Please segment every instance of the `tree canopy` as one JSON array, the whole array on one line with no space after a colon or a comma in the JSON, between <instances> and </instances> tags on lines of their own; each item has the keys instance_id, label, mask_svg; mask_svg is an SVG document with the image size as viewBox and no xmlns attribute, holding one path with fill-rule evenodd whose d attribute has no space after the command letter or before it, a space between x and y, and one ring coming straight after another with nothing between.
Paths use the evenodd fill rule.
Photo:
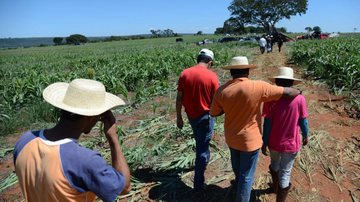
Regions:
<instances>
[{"instance_id":1,"label":"tree canopy","mask_svg":"<svg viewBox=\"0 0 360 202\"><path fill-rule=\"evenodd\" d=\"M61 45L63 40L63 37L55 37L54 39L53 37L53 41L55 45Z\"/></svg>"},{"instance_id":2,"label":"tree canopy","mask_svg":"<svg viewBox=\"0 0 360 202\"><path fill-rule=\"evenodd\" d=\"M86 37L80 34L72 34L74 35L70 35L69 37L66 37L66 43L69 44L76 44L85 43L89 40Z\"/></svg>"},{"instance_id":3,"label":"tree canopy","mask_svg":"<svg viewBox=\"0 0 360 202\"><path fill-rule=\"evenodd\" d=\"M291 16L305 14L307 9L308 4L308 0L233 0L231 4L228 8L231 13L231 21L237 20L237 24L244 25L257 25L262 27L269 32L273 31L276 23L285 18L289 20Z\"/></svg>"}]
</instances>

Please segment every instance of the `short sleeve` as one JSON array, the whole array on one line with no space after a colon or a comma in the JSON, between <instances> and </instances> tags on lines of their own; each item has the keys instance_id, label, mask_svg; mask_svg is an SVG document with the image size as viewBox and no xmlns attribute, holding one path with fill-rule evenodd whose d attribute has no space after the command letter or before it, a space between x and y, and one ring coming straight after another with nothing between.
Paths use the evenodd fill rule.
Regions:
<instances>
[{"instance_id":1,"label":"short sleeve","mask_svg":"<svg viewBox=\"0 0 360 202\"><path fill-rule=\"evenodd\" d=\"M302 95L298 95L299 97L299 117L300 119L307 118L308 116L307 108L306 103L305 97Z\"/></svg>"},{"instance_id":2,"label":"short sleeve","mask_svg":"<svg viewBox=\"0 0 360 202\"><path fill-rule=\"evenodd\" d=\"M184 72L182 72L178 80L178 83L177 90L183 92L184 90L184 79L185 75L184 77Z\"/></svg>"},{"instance_id":3,"label":"short sleeve","mask_svg":"<svg viewBox=\"0 0 360 202\"><path fill-rule=\"evenodd\" d=\"M64 145L60 151L62 164L65 175L69 182L74 188L80 192L90 191L94 193L101 199L106 202L109 201L114 201L116 198L122 191L125 185L125 179L123 175L111 166L102 158L100 154L91 150L81 147L74 143Z\"/></svg>"},{"instance_id":4,"label":"short sleeve","mask_svg":"<svg viewBox=\"0 0 360 202\"><path fill-rule=\"evenodd\" d=\"M279 99L280 99L284 92L284 88L283 87L275 86L277 85L272 85L266 82L261 81L260 83L263 91L262 97L261 97L262 102L266 102L275 101Z\"/></svg>"},{"instance_id":5,"label":"short sleeve","mask_svg":"<svg viewBox=\"0 0 360 202\"><path fill-rule=\"evenodd\" d=\"M223 109L221 103L219 99L220 99L220 94L221 96L219 89L215 94L213 100L211 104L210 113L211 116L216 116L222 113L223 111Z\"/></svg>"}]
</instances>

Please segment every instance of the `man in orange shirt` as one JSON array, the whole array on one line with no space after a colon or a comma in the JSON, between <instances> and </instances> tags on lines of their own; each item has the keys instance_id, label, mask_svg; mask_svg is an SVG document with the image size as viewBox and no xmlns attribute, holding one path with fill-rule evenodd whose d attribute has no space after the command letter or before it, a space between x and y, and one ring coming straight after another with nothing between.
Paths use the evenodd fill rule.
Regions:
<instances>
[{"instance_id":1,"label":"man in orange shirt","mask_svg":"<svg viewBox=\"0 0 360 202\"><path fill-rule=\"evenodd\" d=\"M214 59L214 55L212 51L207 49L202 49L199 53L197 59L198 64L192 67L186 69L182 72L178 81L178 89L176 102L177 120L177 127L181 129L183 126L183 121L181 111L183 105L187 114L196 142L196 154L195 165L194 188L195 194L201 194L204 187L204 173L208 162L210 158L209 144L211 139L214 125L214 118L209 115L211 102L216 91L219 85L219 82L217 76L213 71L209 70Z\"/></svg>"},{"instance_id":2,"label":"man in orange shirt","mask_svg":"<svg viewBox=\"0 0 360 202\"><path fill-rule=\"evenodd\" d=\"M249 70L257 66L248 63L248 58L240 56L232 58L230 66L224 66L223 69L230 70L233 79L221 86L216 92L211 107L210 116L219 116L225 113L225 120L224 125L226 142L230 149L232 166L235 176L235 182L237 186L236 197L236 201L249 201L257 162L259 149L262 147L262 137L260 133L261 119L261 103L277 100L283 97L295 97L301 92L292 88L285 88L272 85L263 81L249 80Z\"/></svg>"}]
</instances>

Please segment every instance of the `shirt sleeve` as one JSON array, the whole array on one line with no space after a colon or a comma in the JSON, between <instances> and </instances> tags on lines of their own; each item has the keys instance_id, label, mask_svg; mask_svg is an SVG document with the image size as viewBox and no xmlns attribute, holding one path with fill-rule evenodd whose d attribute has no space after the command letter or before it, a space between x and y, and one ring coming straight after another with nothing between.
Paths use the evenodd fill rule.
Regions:
<instances>
[{"instance_id":1,"label":"shirt sleeve","mask_svg":"<svg viewBox=\"0 0 360 202\"><path fill-rule=\"evenodd\" d=\"M216 116L222 113L223 111L223 109L220 100L219 102L220 96L220 92L218 91L217 90L214 96L213 100L211 104L210 113L211 116Z\"/></svg>"},{"instance_id":2,"label":"shirt sleeve","mask_svg":"<svg viewBox=\"0 0 360 202\"><path fill-rule=\"evenodd\" d=\"M125 179L123 175L111 166L102 158L100 154L91 150L84 148L78 145L76 146L69 144L65 145L60 151L62 164L65 175L69 182L77 191L81 192L90 191L94 193L101 199L106 202L115 200L117 196L121 193L125 185Z\"/></svg>"},{"instance_id":3,"label":"shirt sleeve","mask_svg":"<svg viewBox=\"0 0 360 202\"><path fill-rule=\"evenodd\" d=\"M299 99L299 118L302 119L308 117L308 115L306 103L305 97L302 95L298 95Z\"/></svg>"},{"instance_id":4,"label":"shirt sleeve","mask_svg":"<svg viewBox=\"0 0 360 202\"><path fill-rule=\"evenodd\" d=\"M177 90L183 92L184 90L184 73L181 73L180 78L179 76Z\"/></svg>"},{"instance_id":5,"label":"shirt sleeve","mask_svg":"<svg viewBox=\"0 0 360 202\"><path fill-rule=\"evenodd\" d=\"M263 89L263 93L261 99L262 97L262 102L266 102L275 101L279 99L280 99L284 92L284 88L283 87L275 86L277 85L272 85L266 82L261 81L261 84Z\"/></svg>"}]
</instances>

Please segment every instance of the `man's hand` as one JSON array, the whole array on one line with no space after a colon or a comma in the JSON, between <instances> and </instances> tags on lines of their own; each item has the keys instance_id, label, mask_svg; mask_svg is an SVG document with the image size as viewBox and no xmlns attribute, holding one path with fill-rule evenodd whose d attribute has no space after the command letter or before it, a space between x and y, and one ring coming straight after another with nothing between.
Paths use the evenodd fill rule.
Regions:
<instances>
[{"instance_id":1,"label":"man's hand","mask_svg":"<svg viewBox=\"0 0 360 202\"><path fill-rule=\"evenodd\" d=\"M104 126L104 132L107 139L109 143L111 154L112 166L124 176L125 180L125 184L121 194L126 194L130 192L130 171L126 160L120 147L119 140L118 140L116 124L116 120L112 112L109 110L100 115L100 121L103 122Z\"/></svg>"},{"instance_id":2,"label":"man's hand","mask_svg":"<svg viewBox=\"0 0 360 202\"><path fill-rule=\"evenodd\" d=\"M184 128L183 127L183 119L181 118L177 118L177 127L180 129Z\"/></svg>"},{"instance_id":3,"label":"man's hand","mask_svg":"<svg viewBox=\"0 0 360 202\"><path fill-rule=\"evenodd\" d=\"M116 123L115 125L116 121L116 120L114 116L110 110L109 110L100 115L101 116L100 121L103 122L104 126L104 131L105 135L108 139L113 137L114 135L117 139Z\"/></svg>"},{"instance_id":4,"label":"man's hand","mask_svg":"<svg viewBox=\"0 0 360 202\"><path fill-rule=\"evenodd\" d=\"M306 146L308 143L308 138L303 138L302 142L303 146Z\"/></svg>"},{"instance_id":5,"label":"man's hand","mask_svg":"<svg viewBox=\"0 0 360 202\"><path fill-rule=\"evenodd\" d=\"M263 155L268 156L267 150L267 146L262 146L261 150L263 154Z\"/></svg>"}]
</instances>

